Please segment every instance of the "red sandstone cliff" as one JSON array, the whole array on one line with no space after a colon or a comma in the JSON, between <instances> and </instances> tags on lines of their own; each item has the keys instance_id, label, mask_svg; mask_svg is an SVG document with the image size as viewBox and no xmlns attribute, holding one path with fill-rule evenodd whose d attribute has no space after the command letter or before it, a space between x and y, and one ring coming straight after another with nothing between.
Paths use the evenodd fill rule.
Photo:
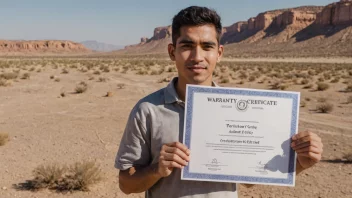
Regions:
<instances>
[{"instance_id":1,"label":"red sandstone cliff","mask_svg":"<svg viewBox=\"0 0 352 198\"><path fill-rule=\"evenodd\" d=\"M317 18L316 23L322 25L341 25L352 24L352 0L340 0L342 1L330 4L324 8L322 12L318 14Z\"/></svg>"},{"instance_id":2,"label":"red sandstone cliff","mask_svg":"<svg viewBox=\"0 0 352 198\"><path fill-rule=\"evenodd\" d=\"M289 53L291 49L301 52L298 48L304 48L304 51L315 54L324 54L328 53L336 55L340 54L347 55L352 54L352 47L349 53L349 46L352 42L352 27L348 27L352 22L352 0L343 0L325 6L305 6L294 8L274 10L261 13L256 16L244 21L237 22L227 27L223 27L221 44L231 44L231 46L224 48L234 52L237 46L232 44L239 44L240 48L251 52L253 48L271 53L270 49L276 49L271 52L279 53L280 49L286 48L285 55ZM167 45L171 40L171 26L155 28L153 36L149 39L143 38L139 44L127 47L124 52L128 53L132 53L136 52L141 53L166 52ZM317 46L322 45L321 49Z\"/></svg>"},{"instance_id":3,"label":"red sandstone cliff","mask_svg":"<svg viewBox=\"0 0 352 198\"><path fill-rule=\"evenodd\" d=\"M26 41L18 41L0 40L0 53L22 53L20 52L27 53L41 53L45 52L52 53L81 53L92 52L81 44L70 41L64 41L48 40Z\"/></svg>"}]
</instances>

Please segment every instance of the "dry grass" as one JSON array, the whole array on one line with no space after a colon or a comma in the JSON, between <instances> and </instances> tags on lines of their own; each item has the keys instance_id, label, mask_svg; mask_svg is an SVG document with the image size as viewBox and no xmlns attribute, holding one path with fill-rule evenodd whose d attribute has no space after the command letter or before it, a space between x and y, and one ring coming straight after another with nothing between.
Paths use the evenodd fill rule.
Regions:
<instances>
[{"instance_id":1,"label":"dry grass","mask_svg":"<svg viewBox=\"0 0 352 198\"><path fill-rule=\"evenodd\" d=\"M351 83L350 84L349 83L345 89L345 92L352 92L352 83Z\"/></svg>"},{"instance_id":2,"label":"dry grass","mask_svg":"<svg viewBox=\"0 0 352 198\"><path fill-rule=\"evenodd\" d=\"M343 159L348 162L352 162L352 153L346 153L348 154L344 154Z\"/></svg>"},{"instance_id":3,"label":"dry grass","mask_svg":"<svg viewBox=\"0 0 352 198\"><path fill-rule=\"evenodd\" d=\"M352 96L348 96L347 99L347 104L351 104L352 102Z\"/></svg>"},{"instance_id":4,"label":"dry grass","mask_svg":"<svg viewBox=\"0 0 352 198\"><path fill-rule=\"evenodd\" d=\"M99 77L98 83L99 82L106 82L107 80L107 78L103 77Z\"/></svg>"},{"instance_id":5,"label":"dry grass","mask_svg":"<svg viewBox=\"0 0 352 198\"><path fill-rule=\"evenodd\" d=\"M64 177L62 181L59 189L62 191L89 191L90 186L99 182L102 180L102 173L99 166L98 166L93 162L78 162L73 165L69 167L67 175Z\"/></svg>"},{"instance_id":6,"label":"dry grass","mask_svg":"<svg viewBox=\"0 0 352 198\"><path fill-rule=\"evenodd\" d=\"M6 73L0 74L0 80L2 78L6 80L16 79L18 77L18 73L14 72L8 72L10 73Z\"/></svg>"},{"instance_id":7,"label":"dry grass","mask_svg":"<svg viewBox=\"0 0 352 198\"><path fill-rule=\"evenodd\" d=\"M123 83L119 83L118 85L117 83L117 87L120 89L124 89L125 88L125 84Z\"/></svg>"},{"instance_id":8,"label":"dry grass","mask_svg":"<svg viewBox=\"0 0 352 198\"><path fill-rule=\"evenodd\" d=\"M69 70L68 69L64 68L61 73L64 74L68 74L69 72Z\"/></svg>"},{"instance_id":9,"label":"dry grass","mask_svg":"<svg viewBox=\"0 0 352 198\"><path fill-rule=\"evenodd\" d=\"M22 79L29 79L30 78L30 74L28 73L24 73L21 78Z\"/></svg>"},{"instance_id":10,"label":"dry grass","mask_svg":"<svg viewBox=\"0 0 352 198\"><path fill-rule=\"evenodd\" d=\"M8 133L6 133L0 132L0 146L1 146L5 145L8 141L9 139L9 137Z\"/></svg>"},{"instance_id":11,"label":"dry grass","mask_svg":"<svg viewBox=\"0 0 352 198\"><path fill-rule=\"evenodd\" d=\"M36 191L47 188L51 190L56 190L57 192L70 191L89 191L90 186L99 182L102 180L102 173L99 166L94 162L89 161L85 162L78 162L70 166L60 166L56 164L46 165L41 165L34 169L33 173L34 179L32 180L28 180L24 183L14 185L15 188L19 190L25 190Z\"/></svg>"},{"instance_id":12,"label":"dry grass","mask_svg":"<svg viewBox=\"0 0 352 198\"><path fill-rule=\"evenodd\" d=\"M306 106L306 102L305 101L301 101L300 103L300 107L305 107Z\"/></svg>"},{"instance_id":13,"label":"dry grass","mask_svg":"<svg viewBox=\"0 0 352 198\"><path fill-rule=\"evenodd\" d=\"M57 77L57 79L56 77L54 81L56 82L60 82L61 79Z\"/></svg>"},{"instance_id":14,"label":"dry grass","mask_svg":"<svg viewBox=\"0 0 352 198\"><path fill-rule=\"evenodd\" d=\"M330 87L329 84L318 82L317 85L317 91L324 91L328 89Z\"/></svg>"},{"instance_id":15,"label":"dry grass","mask_svg":"<svg viewBox=\"0 0 352 198\"><path fill-rule=\"evenodd\" d=\"M10 85L10 83L5 79L0 78L0 87L5 87Z\"/></svg>"},{"instance_id":16,"label":"dry grass","mask_svg":"<svg viewBox=\"0 0 352 198\"><path fill-rule=\"evenodd\" d=\"M321 103L317 104L316 110L318 111L316 112L325 113L330 113L333 109L333 104L324 102L325 103Z\"/></svg>"},{"instance_id":17,"label":"dry grass","mask_svg":"<svg viewBox=\"0 0 352 198\"><path fill-rule=\"evenodd\" d=\"M82 93L86 92L86 91L88 88L88 84L86 82L82 81L80 83L76 85L75 90L75 92L79 94Z\"/></svg>"}]
</instances>

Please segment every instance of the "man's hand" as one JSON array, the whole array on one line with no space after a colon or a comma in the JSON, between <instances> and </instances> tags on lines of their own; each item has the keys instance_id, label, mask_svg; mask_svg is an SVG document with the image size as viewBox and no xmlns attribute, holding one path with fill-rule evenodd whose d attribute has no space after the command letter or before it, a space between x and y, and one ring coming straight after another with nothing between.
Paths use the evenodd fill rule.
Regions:
<instances>
[{"instance_id":1,"label":"man's hand","mask_svg":"<svg viewBox=\"0 0 352 198\"><path fill-rule=\"evenodd\" d=\"M323 149L323 145L319 136L314 133L306 131L297 134L292 137L292 140L291 147L296 151L297 155L297 162L298 160L300 166L304 169L306 169L313 166L313 165L317 163L321 160Z\"/></svg>"},{"instance_id":2,"label":"man's hand","mask_svg":"<svg viewBox=\"0 0 352 198\"><path fill-rule=\"evenodd\" d=\"M158 168L157 172L159 173L161 177L165 177L169 176L172 172L174 168L182 168L187 165L190 159L190 150L183 144L179 142L174 142L167 144L163 145L160 154Z\"/></svg>"}]
</instances>

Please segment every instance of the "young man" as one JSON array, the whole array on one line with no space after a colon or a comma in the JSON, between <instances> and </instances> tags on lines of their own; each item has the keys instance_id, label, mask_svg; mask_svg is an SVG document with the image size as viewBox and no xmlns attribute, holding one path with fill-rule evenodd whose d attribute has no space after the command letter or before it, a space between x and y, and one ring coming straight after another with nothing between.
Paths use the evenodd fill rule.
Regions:
<instances>
[{"instance_id":1,"label":"young man","mask_svg":"<svg viewBox=\"0 0 352 198\"><path fill-rule=\"evenodd\" d=\"M217 63L223 55L224 48L219 43L222 27L220 18L216 12L207 8L192 6L180 11L173 19L172 28L172 43L167 47L171 60L175 61L178 72L178 78L174 78L168 86L140 100L132 110L116 157L115 168L120 169L119 178L119 187L125 194L146 192L146 197L160 198L183 197L190 197L199 198L203 197L216 198L237 197L237 189L236 184L215 182L187 181L180 180L181 170L191 159L191 152L182 142L184 119L184 105L186 84L191 84L211 86L216 86L212 79L212 74ZM320 160L322 151L322 143L318 136L309 132L302 132L292 138L292 147L298 154L297 172L312 166Z\"/></svg>"}]
</instances>

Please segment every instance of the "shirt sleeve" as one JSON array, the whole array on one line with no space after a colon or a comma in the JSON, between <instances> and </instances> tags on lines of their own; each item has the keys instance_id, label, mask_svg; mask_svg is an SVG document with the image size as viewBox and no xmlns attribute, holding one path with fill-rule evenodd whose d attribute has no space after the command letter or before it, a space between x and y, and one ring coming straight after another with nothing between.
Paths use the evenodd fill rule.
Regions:
<instances>
[{"instance_id":1,"label":"shirt sleeve","mask_svg":"<svg viewBox=\"0 0 352 198\"><path fill-rule=\"evenodd\" d=\"M145 120L143 117L147 117L142 113L144 112L139 110L135 108L131 112L122 138L119 147L116 157L115 162L115 168L122 170L126 170L133 166L146 166L150 164L151 158L150 145L150 141L148 137L147 132Z\"/></svg>"}]
</instances>

